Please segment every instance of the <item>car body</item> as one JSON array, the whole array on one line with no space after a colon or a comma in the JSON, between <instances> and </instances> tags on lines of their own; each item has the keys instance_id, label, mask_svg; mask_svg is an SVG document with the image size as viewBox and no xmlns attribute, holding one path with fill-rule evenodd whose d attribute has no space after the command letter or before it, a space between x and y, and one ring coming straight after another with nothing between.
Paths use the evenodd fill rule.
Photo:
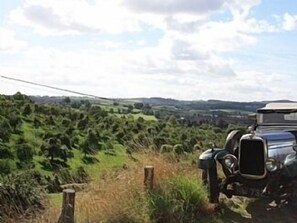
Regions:
<instances>
[{"instance_id":1,"label":"car body","mask_svg":"<svg viewBox=\"0 0 297 223\"><path fill-rule=\"evenodd\" d=\"M224 148L211 148L203 152L198 159L198 166L202 171L202 179L204 183L208 185L210 202L217 203L220 192L230 198L234 195L249 197L268 197L272 198L278 203L291 199L296 195L297 183L297 156L296 152L297 148L296 144L297 138L297 103L269 103L263 108L257 110L255 123L250 127L247 134L237 130L233 130L228 134ZM217 165L221 165L224 173L224 177L219 179L217 171Z\"/></svg>"}]
</instances>

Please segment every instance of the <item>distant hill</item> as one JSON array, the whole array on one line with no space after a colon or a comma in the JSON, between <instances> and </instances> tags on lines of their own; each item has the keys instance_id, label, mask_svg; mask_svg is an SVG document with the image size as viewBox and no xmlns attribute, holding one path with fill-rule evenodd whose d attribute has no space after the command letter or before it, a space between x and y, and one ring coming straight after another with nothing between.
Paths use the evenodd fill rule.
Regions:
<instances>
[{"instance_id":1,"label":"distant hill","mask_svg":"<svg viewBox=\"0 0 297 223\"><path fill-rule=\"evenodd\" d=\"M254 112L258 109L265 106L267 103L274 102L292 102L294 101L284 99L284 100L267 101L241 102L228 101L216 100L213 99L209 100L178 100L170 98L155 97L147 98L138 98L116 99L112 99L102 100L86 97L70 97L72 101L88 100L93 103L112 103L115 101L123 104L127 103L131 104L132 103L138 102L151 105L152 106L170 106L180 110L202 110L206 111L213 110L234 110L250 112ZM32 100L38 103L50 103L61 102L66 97L60 96L29 96Z\"/></svg>"},{"instance_id":2,"label":"distant hill","mask_svg":"<svg viewBox=\"0 0 297 223\"><path fill-rule=\"evenodd\" d=\"M204 100L194 101L188 101L171 99L161 98L141 98L138 100L144 103L147 103L153 106L173 106L179 109L186 110L236 110L252 112L256 111L259 108L264 107L266 103L264 102L236 102L228 101L212 100L202 101Z\"/></svg>"}]
</instances>

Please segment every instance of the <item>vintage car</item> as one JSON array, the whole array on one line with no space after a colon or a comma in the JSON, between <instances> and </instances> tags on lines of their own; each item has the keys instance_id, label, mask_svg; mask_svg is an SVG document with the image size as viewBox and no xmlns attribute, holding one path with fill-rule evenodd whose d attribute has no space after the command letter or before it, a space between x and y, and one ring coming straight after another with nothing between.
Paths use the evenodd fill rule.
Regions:
<instances>
[{"instance_id":1,"label":"vintage car","mask_svg":"<svg viewBox=\"0 0 297 223\"><path fill-rule=\"evenodd\" d=\"M220 192L224 194L230 199L233 195L249 197L268 197L274 200L279 204L283 202L287 202L296 197L297 187L297 147L296 143L297 137L297 103L268 103L264 108L258 109L255 119L255 123L249 127L247 135L238 130L234 130L228 134L224 148L211 148L203 152L198 159L198 166L202 171L202 180L207 186L209 193L209 201L217 204ZM218 174L218 169L221 170L222 174ZM223 168L216 168L219 164ZM221 175L225 177L218 177Z\"/></svg>"}]
</instances>

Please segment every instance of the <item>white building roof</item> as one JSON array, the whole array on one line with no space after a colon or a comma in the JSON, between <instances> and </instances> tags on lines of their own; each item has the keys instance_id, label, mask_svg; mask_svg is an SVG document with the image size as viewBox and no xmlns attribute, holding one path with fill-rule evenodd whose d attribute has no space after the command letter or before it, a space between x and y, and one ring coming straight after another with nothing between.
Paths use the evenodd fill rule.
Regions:
<instances>
[{"instance_id":1,"label":"white building roof","mask_svg":"<svg viewBox=\"0 0 297 223\"><path fill-rule=\"evenodd\" d=\"M297 110L297 103L269 103L264 107L259 110L267 110L265 109L274 110L290 110L292 109Z\"/></svg>"}]
</instances>

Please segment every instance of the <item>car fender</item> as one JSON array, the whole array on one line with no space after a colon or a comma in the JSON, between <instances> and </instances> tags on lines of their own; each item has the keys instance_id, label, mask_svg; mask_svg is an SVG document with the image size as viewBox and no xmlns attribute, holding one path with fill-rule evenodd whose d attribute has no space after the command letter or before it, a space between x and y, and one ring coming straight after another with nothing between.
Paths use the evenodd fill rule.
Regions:
<instances>
[{"instance_id":1,"label":"car fender","mask_svg":"<svg viewBox=\"0 0 297 223\"><path fill-rule=\"evenodd\" d=\"M291 177L296 177L297 175L297 153L292 153L288 155L287 155L285 160L284 163L284 171L286 176Z\"/></svg>"},{"instance_id":2,"label":"car fender","mask_svg":"<svg viewBox=\"0 0 297 223\"><path fill-rule=\"evenodd\" d=\"M199 156L198 161L198 168L203 169L208 169L214 166L216 161L221 161L224 156L228 154L229 154L229 152L223 149L219 148L215 148L213 149L209 149L205 151Z\"/></svg>"}]
</instances>

